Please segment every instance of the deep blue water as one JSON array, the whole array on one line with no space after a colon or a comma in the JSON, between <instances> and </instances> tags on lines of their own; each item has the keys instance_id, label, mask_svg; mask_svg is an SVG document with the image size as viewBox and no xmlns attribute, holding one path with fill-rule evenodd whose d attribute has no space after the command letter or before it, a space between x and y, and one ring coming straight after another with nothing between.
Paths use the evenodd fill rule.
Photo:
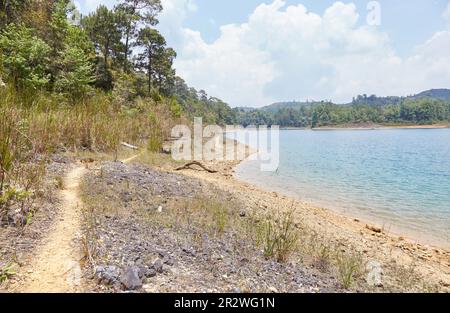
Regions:
<instances>
[{"instance_id":1,"label":"deep blue water","mask_svg":"<svg viewBox=\"0 0 450 313\"><path fill-rule=\"evenodd\" d=\"M433 243L438 241L448 246L450 242L450 129L393 129L391 130L354 130L324 131L292 130L280 131L280 165L277 172L260 172L258 162L249 161L241 163L235 172L238 178L268 189L278 191L327 208L335 209L354 217L364 218L376 222L389 231L420 238Z\"/></svg>"}]
</instances>

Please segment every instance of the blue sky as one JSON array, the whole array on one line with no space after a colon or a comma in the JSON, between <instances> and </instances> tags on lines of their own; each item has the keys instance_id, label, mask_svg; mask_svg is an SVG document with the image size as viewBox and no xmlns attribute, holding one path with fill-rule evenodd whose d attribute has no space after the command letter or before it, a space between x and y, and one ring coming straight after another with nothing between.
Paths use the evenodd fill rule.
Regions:
<instances>
[{"instance_id":1,"label":"blue sky","mask_svg":"<svg viewBox=\"0 0 450 313\"><path fill-rule=\"evenodd\" d=\"M165 9L160 18L161 22L158 26L170 45L179 53L175 66L178 72L191 85L227 101L234 106L263 106L273 101L317 99L329 99L339 102L344 102L361 93L385 95L407 95L429 88L450 88L450 59L447 55L450 47L450 5L448 0L379 0L381 11L380 26L368 26L366 22L368 0L337 1L328 0L161 0ZM83 14L91 11L100 3L110 6L117 2L113 0L77 0Z\"/></svg>"},{"instance_id":2,"label":"blue sky","mask_svg":"<svg viewBox=\"0 0 450 313\"><path fill-rule=\"evenodd\" d=\"M449 2L445 0L387 0L383 1L379 1L382 7L382 20L381 29L389 33L395 47L403 54L408 53L416 45L422 42L431 36L435 31L443 28L445 22L441 15ZM196 0L197 10L186 19L185 25L193 29L201 32L203 37L207 42L211 42L216 39L220 34L219 26L224 24L239 23L245 22L248 17L259 4L264 3L270 3L273 1L249 0ZM296 4L300 3L304 5L311 11L317 13L322 13L336 1L330 0L319 1L315 0L288 0L287 4ZM358 10L361 14L365 13L368 0L356 0L354 1L343 1L355 3Z\"/></svg>"}]
</instances>

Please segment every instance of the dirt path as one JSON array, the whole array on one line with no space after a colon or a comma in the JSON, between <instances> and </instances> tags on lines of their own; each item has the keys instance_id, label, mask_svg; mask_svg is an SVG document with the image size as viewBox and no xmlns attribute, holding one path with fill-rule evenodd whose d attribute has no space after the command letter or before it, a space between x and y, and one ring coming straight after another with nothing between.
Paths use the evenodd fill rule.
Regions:
<instances>
[{"instance_id":1,"label":"dirt path","mask_svg":"<svg viewBox=\"0 0 450 313\"><path fill-rule=\"evenodd\" d=\"M79 184L86 170L83 166L78 165L68 173L64 182L64 188L61 192L62 206L55 223L34 256L29 266L24 269L24 281L17 289L17 291L24 292L79 292L83 290L81 280L81 269L79 263L83 256L81 246L76 240L81 234L80 230L82 221L81 202L78 193Z\"/></svg>"},{"instance_id":2,"label":"dirt path","mask_svg":"<svg viewBox=\"0 0 450 313\"><path fill-rule=\"evenodd\" d=\"M42 243L33 256L29 265L24 268L23 273L23 280L14 291L21 292L40 292L44 293L61 292L81 292L84 290L82 282L80 262L83 257L82 247L79 241L81 236L82 216L81 206L82 202L79 196L79 185L82 178L86 171L85 167L79 164L67 174L64 183L64 188L61 192L61 200L62 198L61 210L55 219L55 223ZM141 152L121 162L128 163L140 156Z\"/></svg>"},{"instance_id":3,"label":"dirt path","mask_svg":"<svg viewBox=\"0 0 450 313\"><path fill-rule=\"evenodd\" d=\"M144 153L142 152L140 152L126 159L121 160L122 163L127 164L131 162L136 159Z\"/></svg>"}]
</instances>

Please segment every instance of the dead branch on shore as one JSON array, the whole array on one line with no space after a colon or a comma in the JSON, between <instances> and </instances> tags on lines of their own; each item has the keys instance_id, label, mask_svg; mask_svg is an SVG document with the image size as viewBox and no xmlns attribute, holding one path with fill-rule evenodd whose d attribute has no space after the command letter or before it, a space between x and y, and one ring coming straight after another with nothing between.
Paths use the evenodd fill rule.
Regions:
<instances>
[{"instance_id":1,"label":"dead branch on shore","mask_svg":"<svg viewBox=\"0 0 450 313\"><path fill-rule=\"evenodd\" d=\"M125 142L121 142L121 146L122 145L126 147L134 150L138 150L139 148L136 146L129 144Z\"/></svg>"},{"instance_id":2,"label":"dead branch on shore","mask_svg":"<svg viewBox=\"0 0 450 313\"><path fill-rule=\"evenodd\" d=\"M187 169L192 169L192 166L195 165L199 166L200 167L204 170L210 173L215 173L219 172L217 170L213 170L208 168L201 163L197 161L194 161L187 163L184 165L175 169L177 171Z\"/></svg>"}]
</instances>

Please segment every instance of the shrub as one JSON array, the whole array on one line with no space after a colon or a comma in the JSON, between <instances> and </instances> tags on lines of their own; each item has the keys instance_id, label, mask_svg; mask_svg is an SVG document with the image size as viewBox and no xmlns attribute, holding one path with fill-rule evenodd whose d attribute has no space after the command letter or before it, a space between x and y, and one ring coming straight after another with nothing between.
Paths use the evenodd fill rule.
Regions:
<instances>
[{"instance_id":1,"label":"shrub","mask_svg":"<svg viewBox=\"0 0 450 313\"><path fill-rule=\"evenodd\" d=\"M348 254L343 252L339 252L336 257L338 273L340 281L343 287L343 288L347 289L351 287L355 280L361 273L362 266L363 260L362 262L362 257L359 253L355 252Z\"/></svg>"},{"instance_id":2,"label":"shrub","mask_svg":"<svg viewBox=\"0 0 450 313\"><path fill-rule=\"evenodd\" d=\"M277 217L269 216L262 223L262 229L258 233L263 237L259 241L263 243L264 253L265 257L271 257L275 256L278 262L285 262L289 256L296 247L298 239L298 234L295 228L294 217L294 209L287 212L279 213Z\"/></svg>"},{"instance_id":3,"label":"shrub","mask_svg":"<svg viewBox=\"0 0 450 313\"><path fill-rule=\"evenodd\" d=\"M9 24L0 35L0 49L2 56L0 59L3 68L8 77L13 80L15 87L23 89L25 88L38 89L46 87L49 82L49 57L51 49L42 39L34 35L33 30L26 27L22 24Z\"/></svg>"},{"instance_id":4,"label":"shrub","mask_svg":"<svg viewBox=\"0 0 450 313\"><path fill-rule=\"evenodd\" d=\"M181 116L182 109L180 105L177 101L177 100L173 98L171 100L170 98L170 103L169 103L171 114L176 118L182 117Z\"/></svg>"},{"instance_id":5,"label":"shrub","mask_svg":"<svg viewBox=\"0 0 450 313\"><path fill-rule=\"evenodd\" d=\"M95 81L93 66L88 57L81 48L66 46L64 50L61 53L60 70L56 78L55 89L59 92L67 94L74 103L81 98L86 96L88 92L92 90L90 84Z\"/></svg>"},{"instance_id":6,"label":"shrub","mask_svg":"<svg viewBox=\"0 0 450 313\"><path fill-rule=\"evenodd\" d=\"M40 146L34 143L39 139L32 139L27 135L28 131L28 126L22 119L20 112L9 107L5 106L0 106L0 219L5 219L9 209L15 205L15 209L19 209L23 217L29 213L30 197L38 186L44 174L44 164L45 160L42 157L39 161L36 148Z\"/></svg>"},{"instance_id":7,"label":"shrub","mask_svg":"<svg viewBox=\"0 0 450 313\"><path fill-rule=\"evenodd\" d=\"M11 276L15 275L16 272L15 272L13 264L9 263L11 264L7 264L1 267L0 268L0 284L8 280Z\"/></svg>"}]
</instances>

